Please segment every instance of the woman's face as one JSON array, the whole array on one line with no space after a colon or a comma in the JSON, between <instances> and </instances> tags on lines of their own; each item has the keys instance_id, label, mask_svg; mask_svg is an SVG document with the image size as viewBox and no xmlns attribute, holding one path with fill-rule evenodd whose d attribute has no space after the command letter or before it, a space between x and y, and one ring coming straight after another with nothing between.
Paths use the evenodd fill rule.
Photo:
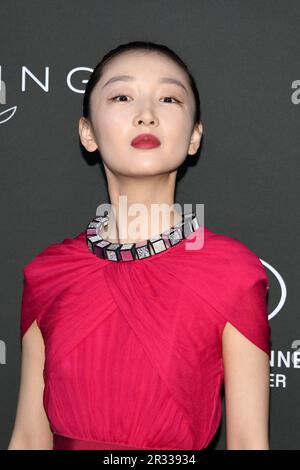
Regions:
<instances>
[{"instance_id":1,"label":"woman's face","mask_svg":"<svg viewBox=\"0 0 300 470\"><path fill-rule=\"evenodd\" d=\"M178 65L168 58L161 54L138 51L131 51L114 58L106 67L103 75L91 93L91 127L92 142L89 150L94 151L97 147L101 153L103 164L116 174L131 176L152 175L166 173L176 170L184 161L188 153L192 154L196 153L200 143L202 132L202 125L194 127L193 119L195 107L193 94L185 74ZM142 133L152 133L162 142L160 146L149 149L134 148L131 144L132 139ZM125 80L115 80L105 84L112 78L121 75L127 75L133 78ZM180 82L183 87L175 83L161 82L162 78L171 78Z\"/></svg>"}]
</instances>

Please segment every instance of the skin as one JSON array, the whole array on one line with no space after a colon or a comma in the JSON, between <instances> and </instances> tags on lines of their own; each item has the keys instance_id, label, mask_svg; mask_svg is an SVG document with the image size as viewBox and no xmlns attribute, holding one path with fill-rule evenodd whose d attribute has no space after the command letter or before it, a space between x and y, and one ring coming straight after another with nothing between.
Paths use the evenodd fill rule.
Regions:
<instances>
[{"instance_id":1,"label":"skin","mask_svg":"<svg viewBox=\"0 0 300 470\"><path fill-rule=\"evenodd\" d=\"M180 68L166 57L158 54L141 53L133 52L116 58L108 66L102 78L92 93L92 115L91 122L82 117L79 122L79 130L81 141L88 151L100 150L108 182L110 201L116 209L115 233L110 226L107 234L110 240L120 241L119 229L134 218L121 207L119 214L119 195L125 195L128 199L128 205L141 202L147 210L143 215L140 230L133 234L125 232L122 242L148 238L159 233L178 221L178 213L172 211L177 169L184 161L187 154L194 155L200 144L203 129L201 123L193 124L194 101L186 76ZM222 335L222 353L224 368L226 419L226 444L228 450L268 449L269 365L269 356L244 337L234 326L227 322ZM35 320L22 338L22 369L16 418L8 450L44 450L53 448L53 437L43 405L44 380L43 375L45 356L43 336ZM133 137L142 132L150 132L159 137L162 145L151 150L135 149L129 145ZM151 207L153 203L166 204L171 216L170 221L165 218L147 226L146 221L153 222ZM117 82L112 86L102 89L103 83L117 74L127 74L136 77L134 82ZM160 77L173 77L183 82L188 91L185 95L177 86L168 84L158 85ZM129 96L129 102L109 101L112 97L125 94ZM170 96L183 100L182 105L174 104L172 100L161 98ZM116 238L110 237L114 232ZM123 218L120 222L120 213Z\"/></svg>"},{"instance_id":2,"label":"skin","mask_svg":"<svg viewBox=\"0 0 300 470\"><path fill-rule=\"evenodd\" d=\"M257 347L236 329L230 322L227 322L223 331L222 344L222 353L224 368L224 383L225 403L226 425L226 446L227 450L270 450L269 446L268 431L269 409L269 385L270 375L269 356L263 351Z\"/></svg>"},{"instance_id":3,"label":"skin","mask_svg":"<svg viewBox=\"0 0 300 470\"><path fill-rule=\"evenodd\" d=\"M44 343L43 337L40 329L35 320L22 337L22 355L20 384L18 402L14 426L7 450L51 450L53 447L53 437L43 404L43 395L44 387L43 370L45 358Z\"/></svg>"},{"instance_id":4,"label":"skin","mask_svg":"<svg viewBox=\"0 0 300 470\"><path fill-rule=\"evenodd\" d=\"M118 242L127 242L148 238L173 225L167 222L163 225L152 224L152 230L147 229L147 219L151 220L150 206L155 202L172 206L178 167L184 162L187 154L194 155L197 151L202 137L203 127L201 122L193 125L194 99L185 74L178 65L163 55L135 51L118 56L108 67L92 93L91 108L91 122L81 118L79 124L79 131L82 143L88 151L100 150L107 178L110 201L122 214L122 224L116 210L115 220L117 236L113 238L109 229L107 239ZM224 328L222 340L224 371L224 383L226 414L226 439L227 449L268 449L269 369L269 360L268 355L243 336L229 321ZM125 221L129 227L131 219L125 211L119 210L119 195L126 195L129 205L140 201L147 209L148 215L143 219L140 232L136 238L127 234L121 239L119 233ZM130 145L132 138L143 132L150 132L158 136L162 143L160 147L149 150L134 149ZM136 80L128 82L117 82L107 87L102 87L110 78L122 74L132 75ZM159 84L160 77L172 77L178 79L186 86L188 94L173 84ZM168 104L161 98L171 96L180 100L182 104ZM126 95L125 101L115 102L109 100L117 95ZM174 212L175 223L179 220Z\"/></svg>"},{"instance_id":5,"label":"skin","mask_svg":"<svg viewBox=\"0 0 300 470\"><path fill-rule=\"evenodd\" d=\"M194 98L185 73L177 64L162 54L139 51L130 51L115 58L107 66L103 75L91 94L91 120L81 118L79 122L79 132L82 143L89 152L100 150L107 179L110 202L115 211L114 218L108 226L107 239L123 243L143 240L162 232L180 220L179 211L172 211L177 171L188 155L195 155L200 144L203 130L201 122L194 125L193 115L195 108ZM153 133L161 142L161 146L151 149L137 149L130 145L132 139L140 133ZM138 228L133 224L136 214L131 215L127 208L122 208L119 197L126 196L128 208L137 203L145 209L140 215ZM111 77L124 74L134 76L134 81L120 81L104 86ZM186 92L178 85L167 83L159 84L160 77L171 77L181 81L186 88ZM171 217L154 218L156 204L160 204L167 208L166 214ZM114 223L116 237L111 235ZM174 97L179 103L169 97Z\"/></svg>"}]
</instances>

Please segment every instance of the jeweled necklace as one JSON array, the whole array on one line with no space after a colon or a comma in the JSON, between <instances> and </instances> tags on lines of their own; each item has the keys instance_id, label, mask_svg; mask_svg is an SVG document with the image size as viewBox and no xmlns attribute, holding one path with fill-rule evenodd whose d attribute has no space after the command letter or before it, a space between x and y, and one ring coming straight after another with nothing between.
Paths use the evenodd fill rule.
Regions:
<instances>
[{"instance_id":1,"label":"jeweled necklace","mask_svg":"<svg viewBox=\"0 0 300 470\"><path fill-rule=\"evenodd\" d=\"M86 229L86 241L90 251L100 258L115 261L131 261L150 257L169 249L174 245L179 243L197 229L199 228L199 223L195 214L192 212L188 214L182 214L181 220L177 224L158 235L146 240L135 242L137 243L125 243L123 244L111 242L102 238L100 235L101 229L108 224L109 219L109 215L95 217L88 225Z\"/></svg>"}]
</instances>

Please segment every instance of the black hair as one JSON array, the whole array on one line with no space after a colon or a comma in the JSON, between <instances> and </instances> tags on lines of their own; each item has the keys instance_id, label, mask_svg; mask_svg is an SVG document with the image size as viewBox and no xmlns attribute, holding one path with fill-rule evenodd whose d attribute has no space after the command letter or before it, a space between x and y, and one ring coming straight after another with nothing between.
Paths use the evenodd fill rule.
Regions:
<instances>
[{"instance_id":1,"label":"black hair","mask_svg":"<svg viewBox=\"0 0 300 470\"><path fill-rule=\"evenodd\" d=\"M136 50L156 51L166 55L179 65L186 73L191 88L193 93L195 102L194 125L200 122L200 99L196 83L194 78L188 67L178 55L166 45L145 41L134 41L120 45L106 53L99 63L94 68L86 85L83 101L83 116L88 119L90 119L90 99L91 93L94 88L103 75L104 69L110 60L124 52Z\"/></svg>"}]
</instances>

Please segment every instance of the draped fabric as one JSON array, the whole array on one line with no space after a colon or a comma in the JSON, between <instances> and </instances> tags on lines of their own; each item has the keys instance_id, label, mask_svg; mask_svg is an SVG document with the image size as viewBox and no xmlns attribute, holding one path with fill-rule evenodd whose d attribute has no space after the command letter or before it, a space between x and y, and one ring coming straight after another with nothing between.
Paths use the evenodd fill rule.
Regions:
<instances>
[{"instance_id":1,"label":"draped fabric","mask_svg":"<svg viewBox=\"0 0 300 470\"><path fill-rule=\"evenodd\" d=\"M85 231L48 246L23 268L24 278L20 330L20 341L35 319L40 329L45 343L44 388L43 403L53 433L80 440L107 442L142 449L202 449L208 445L218 429L221 418L221 390L223 383L222 333L226 323L230 322L254 345L270 355L270 331L266 300L268 278L264 267L257 255L237 239L213 232L206 227L201 226L194 233L169 249L151 257L138 260L116 262L99 258L89 251L85 238ZM187 245L199 235L204 235L204 243L199 249L188 249Z\"/></svg>"}]
</instances>

